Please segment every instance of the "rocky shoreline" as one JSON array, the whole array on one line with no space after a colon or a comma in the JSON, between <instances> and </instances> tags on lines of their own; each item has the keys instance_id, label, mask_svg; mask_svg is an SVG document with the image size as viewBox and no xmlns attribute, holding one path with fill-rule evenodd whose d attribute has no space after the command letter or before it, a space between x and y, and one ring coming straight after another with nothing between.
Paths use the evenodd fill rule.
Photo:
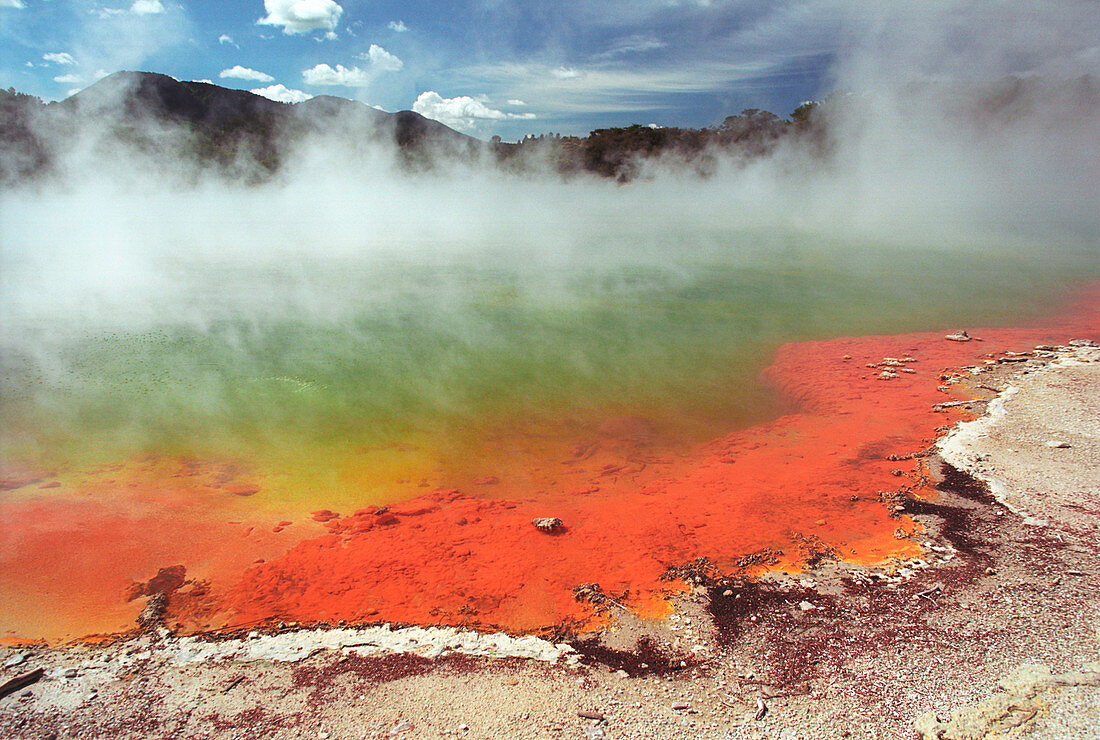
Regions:
<instances>
[{"instance_id":1,"label":"rocky shoreline","mask_svg":"<svg viewBox=\"0 0 1100 740\"><path fill-rule=\"evenodd\" d=\"M879 493L898 515L909 515L925 528L913 536L924 556L877 569L836 562L826 552L812 568L745 581L699 560L680 574L692 588L677 598L675 614L667 620L646 620L607 604L610 626L599 635L567 645L534 638L417 628L294 630L216 640L175 637L158 628L114 644L2 648L0 682L42 673L0 700L0 733L7 737L211 737L286 738L421 737L882 738L1089 737L1100 729L1100 498L1100 347L1081 341L1074 346L1039 348L1009 362L991 362L951 377L971 391L979 418L958 425L930 450L898 462L898 490Z\"/></svg>"}]
</instances>

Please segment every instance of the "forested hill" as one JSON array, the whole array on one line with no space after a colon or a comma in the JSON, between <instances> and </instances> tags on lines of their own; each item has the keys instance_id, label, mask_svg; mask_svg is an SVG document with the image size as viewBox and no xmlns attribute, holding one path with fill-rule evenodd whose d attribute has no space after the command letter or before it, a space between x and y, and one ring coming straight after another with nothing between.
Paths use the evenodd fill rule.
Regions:
<instances>
[{"instance_id":1,"label":"forested hill","mask_svg":"<svg viewBox=\"0 0 1100 740\"><path fill-rule=\"evenodd\" d=\"M296 105L277 102L249 92L201 82L182 82L161 74L119 71L62 101L51 103L12 90L0 91L0 167L4 181L46 175L58 162L77 150L99 150L104 156L132 152L157 153L167 161L184 162L234 178L262 181L279 170L295 143L314 135L328 147L358 150L371 144L395 147L410 165L425 164L438 157L477 157L485 143L411 111L390 113L353 101L321 95Z\"/></svg>"},{"instance_id":2,"label":"forested hill","mask_svg":"<svg viewBox=\"0 0 1100 740\"><path fill-rule=\"evenodd\" d=\"M51 103L12 90L0 91L0 182L7 183L47 178L76 155L87 168L101 158L171 162L174 168L248 182L262 182L276 175L310 143L333 160L351 166L367 152L389 149L404 167L427 170L445 161L469 161L517 172L557 172L564 176L589 174L627 182L645 173L647 162L683 168L705 175L713 170L719 156L745 160L767 155L784 141L793 141L815 153L828 155L833 123L849 113L855 96L836 93L821 103L804 103L784 119L766 110L748 109L713 126L697 129L638 125L593 130L587 137L548 134L527 137L516 143L480 141L412 111L390 113L350 100L322 95L297 104L279 103L249 92L201 82L182 82L164 75L142 72L118 72L62 101ZM962 102L950 113L968 125L988 125L1030 115L1053 87L1091 117L1100 105L1100 82L1093 76L1055 82L1009 77Z\"/></svg>"}]
</instances>

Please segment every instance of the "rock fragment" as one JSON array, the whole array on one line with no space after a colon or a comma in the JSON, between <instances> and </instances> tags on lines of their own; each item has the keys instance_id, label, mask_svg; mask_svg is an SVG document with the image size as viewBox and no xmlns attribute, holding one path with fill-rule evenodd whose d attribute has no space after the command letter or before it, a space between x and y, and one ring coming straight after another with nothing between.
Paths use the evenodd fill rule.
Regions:
<instances>
[{"instance_id":1,"label":"rock fragment","mask_svg":"<svg viewBox=\"0 0 1100 740\"><path fill-rule=\"evenodd\" d=\"M8 695L33 684L42 678L45 672L41 667L31 671L12 678L0 685L0 699Z\"/></svg>"},{"instance_id":2,"label":"rock fragment","mask_svg":"<svg viewBox=\"0 0 1100 740\"><path fill-rule=\"evenodd\" d=\"M531 524L544 533L552 533L560 530L564 525L563 521L556 517L540 517L532 520Z\"/></svg>"},{"instance_id":3,"label":"rock fragment","mask_svg":"<svg viewBox=\"0 0 1100 740\"><path fill-rule=\"evenodd\" d=\"M18 653L5 662L4 667L9 668L17 666L21 664L27 660L30 655L26 653Z\"/></svg>"},{"instance_id":4,"label":"rock fragment","mask_svg":"<svg viewBox=\"0 0 1100 740\"><path fill-rule=\"evenodd\" d=\"M957 342L968 342L972 340L966 330L959 330L952 334L944 335L946 340Z\"/></svg>"}]
</instances>

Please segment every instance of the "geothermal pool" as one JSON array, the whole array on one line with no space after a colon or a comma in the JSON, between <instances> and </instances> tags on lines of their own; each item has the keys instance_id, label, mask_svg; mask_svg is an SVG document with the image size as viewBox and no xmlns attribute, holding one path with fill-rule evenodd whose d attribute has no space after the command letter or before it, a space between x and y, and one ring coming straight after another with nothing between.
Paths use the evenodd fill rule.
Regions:
<instances>
[{"instance_id":1,"label":"geothermal pool","mask_svg":"<svg viewBox=\"0 0 1100 740\"><path fill-rule=\"evenodd\" d=\"M697 233L595 231L561 244L492 235L477 243L397 240L384 249L239 249L216 240L164 249L70 253L62 243L26 236L3 247L0 392L0 638L56 640L129 630L150 593L166 592L169 624L193 631L277 621L449 623L524 632L595 624L591 605L574 599L573 587L590 582L639 613L662 614L668 571L705 556L729 571L753 565L792 567L818 552L864 562L919 555L908 519L893 519L877 493L919 477L919 462L885 460L921 449L960 413L932 414L941 370L980 362L987 353L1068 340L1098 327L1091 246L1065 246L1051 260L1036 246L993 241L944 246L717 229ZM868 366L886 357L911 358L910 372L886 383ZM536 516L559 516L564 530L548 536L530 524ZM985 342L950 344L942 334L965 327Z\"/></svg>"}]
</instances>

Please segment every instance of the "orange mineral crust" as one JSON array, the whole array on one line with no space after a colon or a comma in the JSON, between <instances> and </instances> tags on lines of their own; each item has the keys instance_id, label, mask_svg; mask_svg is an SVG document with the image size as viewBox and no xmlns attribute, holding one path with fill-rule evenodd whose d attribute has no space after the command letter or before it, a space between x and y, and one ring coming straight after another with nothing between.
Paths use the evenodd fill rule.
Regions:
<instances>
[{"instance_id":1,"label":"orange mineral crust","mask_svg":"<svg viewBox=\"0 0 1100 740\"><path fill-rule=\"evenodd\" d=\"M705 556L730 571L752 553L782 551L784 562L795 563L814 552L833 551L844 559L865 562L918 555L918 546L904 536L915 527L909 519L892 519L878 492L900 489L918 465L887 459L927 449L944 426L961 418L959 409L934 407L955 397L941 389L944 371L991 361L996 352L1026 350L1040 343L1059 343L1097 331L1100 292L1094 290L1074 311L1039 328L971 330L972 341L948 341L944 331L782 345L766 374L796 410L771 422L731 434L678 457L646 457L644 446L634 446L624 459L594 452L601 440L578 440L578 454L526 470L523 484L510 488L509 476L489 459L484 460L491 498L476 484L465 490L443 489L388 507L363 510L327 521L328 534L299 542L280 557L247 569L235 587L172 600L172 619L191 629L278 619L306 622L347 620L466 625L531 631L589 619L591 607L572 598L577 585L596 582L611 597L641 611L658 611L666 570ZM547 533L531 524L538 517L557 517L563 525ZM568 485L561 485L563 468L572 470Z\"/></svg>"},{"instance_id":2,"label":"orange mineral crust","mask_svg":"<svg viewBox=\"0 0 1100 740\"><path fill-rule=\"evenodd\" d=\"M209 583L232 584L244 569L262 558L282 553L298 539L289 533L278 535L267 520L249 523L246 499L258 488L254 482L241 476L235 465L217 461L153 457L105 466L76 475L47 476L34 484L10 489L0 496L0 594L0 639L29 638L55 640L133 629L147 597L157 592L202 591Z\"/></svg>"},{"instance_id":3,"label":"orange mineral crust","mask_svg":"<svg viewBox=\"0 0 1100 740\"><path fill-rule=\"evenodd\" d=\"M820 552L863 563L919 555L908 518L893 518L880 493L916 485L917 460L888 460L924 449L965 411L933 406L961 397L962 384L945 385L940 375L995 359L996 354L1095 334L1100 322L1100 289L1094 289L1074 309L1037 327L971 331L972 341L947 341L945 331L788 344L779 348L765 375L786 400L787 414L684 451L661 436L660 426L617 409L591 424L497 417L454 439L447 452L402 489L424 492L381 508L372 492L352 507L346 490L326 496L323 486L301 499L281 498L270 476L254 461L152 455L90 470L0 468L0 639L61 639L131 629L150 596L165 594L168 625L191 632L267 621L449 624L523 632L595 624L591 603L574 599L574 588L593 583L619 603L644 614L663 614L665 593L682 585L661 578L670 570L705 556L727 572L757 572L763 566L794 568ZM562 525L539 529L532 520L557 517Z\"/></svg>"}]
</instances>

